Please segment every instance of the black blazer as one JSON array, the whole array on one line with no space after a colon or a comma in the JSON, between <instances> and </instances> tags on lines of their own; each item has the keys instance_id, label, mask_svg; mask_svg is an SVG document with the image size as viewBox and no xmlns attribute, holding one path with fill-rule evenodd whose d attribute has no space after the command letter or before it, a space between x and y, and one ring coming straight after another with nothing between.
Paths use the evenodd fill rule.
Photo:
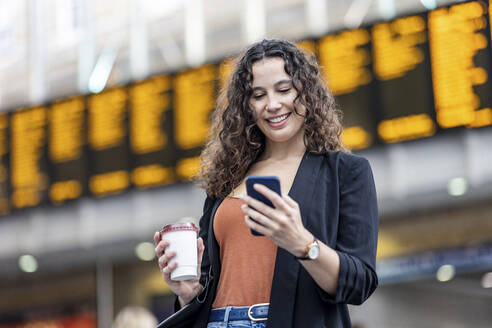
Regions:
<instances>
[{"instance_id":1,"label":"black blazer","mask_svg":"<svg viewBox=\"0 0 492 328\"><path fill-rule=\"evenodd\" d=\"M277 250L270 300L270 306L267 324L268 328L305 327L351 327L347 304L361 304L373 293L378 283L375 267L378 226L378 216L376 194L371 168L367 160L359 156L342 152L333 152L321 155L305 152L289 194L299 205L304 226L318 239L332 248L338 253L340 260L340 271L336 295L331 295L322 290L295 258L292 254L281 248ZM205 290L194 301L202 304L194 327L206 327L210 310L215 297L221 269L219 247L214 236L213 223L215 212L223 199L206 198L204 212L200 222L200 235L204 240L206 246L202 264L202 273L203 283L209 271L213 278L207 282Z\"/></svg>"}]
</instances>

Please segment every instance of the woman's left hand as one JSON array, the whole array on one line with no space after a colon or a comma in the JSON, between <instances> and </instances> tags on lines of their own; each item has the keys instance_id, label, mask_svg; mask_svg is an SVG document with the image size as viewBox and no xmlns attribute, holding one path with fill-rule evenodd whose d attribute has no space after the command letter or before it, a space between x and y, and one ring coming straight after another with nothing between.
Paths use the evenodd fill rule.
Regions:
<instances>
[{"instance_id":1,"label":"woman's left hand","mask_svg":"<svg viewBox=\"0 0 492 328\"><path fill-rule=\"evenodd\" d=\"M273 208L249 196L245 195L241 197L245 203L240 207L246 215L245 220L246 224L252 229L268 237L278 246L290 252L295 256L304 256L306 246L313 241L313 236L303 225L298 203L287 195L280 196L275 192L268 188L260 184L254 184L253 188L262 194L274 204Z\"/></svg>"}]
</instances>

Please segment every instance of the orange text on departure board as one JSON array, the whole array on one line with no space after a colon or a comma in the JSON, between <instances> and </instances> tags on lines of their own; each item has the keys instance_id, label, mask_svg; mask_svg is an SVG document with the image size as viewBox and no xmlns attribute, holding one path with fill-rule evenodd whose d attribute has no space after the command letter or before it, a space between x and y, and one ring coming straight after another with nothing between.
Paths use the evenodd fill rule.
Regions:
<instances>
[{"instance_id":1,"label":"orange text on departure board","mask_svg":"<svg viewBox=\"0 0 492 328\"><path fill-rule=\"evenodd\" d=\"M144 188L153 186L169 184L174 182L174 173L173 168L169 167L164 167L159 164L152 164L150 165L140 166L136 168L132 171L131 178L132 182L135 186Z\"/></svg>"},{"instance_id":2,"label":"orange text on departure board","mask_svg":"<svg viewBox=\"0 0 492 328\"><path fill-rule=\"evenodd\" d=\"M8 153L7 134L8 118L6 114L0 114L0 215L4 215L9 212L8 193L7 179L8 173L8 169L4 163L4 156Z\"/></svg>"},{"instance_id":3,"label":"orange text on departure board","mask_svg":"<svg viewBox=\"0 0 492 328\"><path fill-rule=\"evenodd\" d=\"M174 98L175 132L175 138L177 145L183 149L190 149L204 145L210 126L210 114L215 106L215 82L217 74L215 65L206 65L195 69L179 73L175 78L174 89L175 93Z\"/></svg>"},{"instance_id":4,"label":"orange text on departure board","mask_svg":"<svg viewBox=\"0 0 492 328\"><path fill-rule=\"evenodd\" d=\"M81 196L82 192L82 186L80 182L76 180L67 180L65 181L58 181L51 184L49 194L50 199L55 203L60 203L66 200L71 199L75 199Z\"/></svg>"},{"instance_id":5,"label":"orange text on departure board","mask_svg":"<svg viewBox=\"0 0 492 328\"><path fill-rule=\"evenodd\" d=\"M88 100L89 118L88 138L90 147L95 150L101 150L117 146L122 144L127 133L125 121L126 117L126 111L127 95L124 87L120 87L90 96Z\"/></svg>"},{"instance_id":6,"label":"orange text on departure board","mask_svg":"<svg viewBox=\"0 0 492 328\"><path fill-rule=\"evenodd\" d=\"M165 132L160 125L163 121L163 113L171 108L170 105L171 97L168 92L171 87L171 81L169 76L157 76L143 82L138 83L131 87L129 91L130 95L129 99L130 105L130 144L132 151L138 154L142 154L160 150L166 146L168 138Z\"/></svg>"},{"instance_id":7,"label":"orange text on departure board","mask_svg":"<svg viewBox=\"0 0 492 328\"><path fill-rule=\"evenodd\" d=\"M85 142L84 140L83 131L85 123L84 114L84 102L82 97L79 97L71 99L57 102L52 105L48 113L49 123L49 144L48 146L50 158L54 163L60 163L80 158L82 151L82 147Z\"/></svg>"},{"instance_id":8,"label":"orange text on departure board","mask_svg":"<svg viewBox=\"0 0 492 328\"><path fill-rule=\"evenodd\" d=\"M13 113L11 131L11 181L13 189L12 196L12 202L15 207L20 208L38 205L41 200L41 192L46 189L48 184L47 177L40 169L40 159L42 158L46 141L45 131L46 121L46 108L41 106Z\"/></svg>"},{"instance_id":9,"label":"orange text on departure board","mask_svg":"<svg viewBox=\"0 0 492 328\"><path fill-rule=\"evenodd\" d=\"M366 130L359 126L348 127L343 129L342 137L342 141L344 145L353 150L363 149L368 147L371 143L372 139L370 135Z\"/></svg>"},{"instance_id":10,"label":"orange text on departure board","mask_svg":"<svg viewBox=\"0 0 492 328\"><path fill-rule=\"evenodd\" d=\"M368 84L372 80L372 75L368 67L370 63L371 59L369 50L361 47L368 44L370 40L370 36L368 31L364 29L355 29L323 37L319 42L319 57L320 63L323 68L330 89L334 95L339 95L351 92L360 86Z\"/></svg>"},{"instance_id":11,"label":"orange text on departure board","mask_svg":"<svg viewBox=\"0 0 492 328\"><path fill-rule=\"evenodd\" d=\"M484 16L486 10L480 2L470 2L436 10L429 13L429 36L431 55L433 86L437 120L440 126L446 128L464 125L471 125L475 120L475 111L479 109L481 105L478 95L474 91L473 86L483 84L488 81L488 75L485 69L474 64L474 58L479 51L487 47L488 42L483 30L488 25Z\"/></svg>"},{"instance_id":12,"label":"orange text on departure board","mask_svg":"<svg viewBox=\"0 0 492 328\"><path fill-rule=\"evenodd\" d=\"M129 172L122 170L107 173L99 174L91 176L89 180L89 188L94 195L100 196L119 193L130 186L130 181Z\"/></svg>"},{"instance_id":13,"label":"orange text on departure board","mask_svg":"<svg viewBox=\"0 0 492 328\"><path fill-rule=\"evenodd\" d=\"M402 76L424 60L424 55L422 50L416 46L426 42L426 24L424 19L419 16L411 16L394 20L395 21L376 24L372 29L372 37L374 69L376 76L381 80L388 80L400 77Z\"/></svg>"},{"instance_id":14,"label":"orange text on departure board","mask_svg":"<svg viewBox=\"0 0 492 328\"><path fill-rule=\"evenodd\" d=\"M360 86L367 85L372 79L372 74L369 67L371 60L371 55L367 47L370 41L370 33L365 29L355 29L323 37L319 42L318 47L320 64L330 89L335 96L340 95L348 94L357 90ZM369 133L361 126L349 126L344 129L342 136L343 144L352 149L360 149L368 147L372 140ZM342 110L352 110L349 108L342 108Z\"/></svg>"}]
</instances>

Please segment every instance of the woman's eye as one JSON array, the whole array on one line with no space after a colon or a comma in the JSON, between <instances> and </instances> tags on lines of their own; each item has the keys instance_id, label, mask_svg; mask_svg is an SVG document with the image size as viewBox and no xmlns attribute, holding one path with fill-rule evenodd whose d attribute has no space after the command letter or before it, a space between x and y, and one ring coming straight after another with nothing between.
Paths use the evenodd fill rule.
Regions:
<instances>
[{"instance_id":1,"label":"woman's eye","mask_svg":"<svg viewBox=\"0 0 492 328\"><path fill-rule=\"evenodd\" d=\"M287 93L288 92L292 89L288 88L286 89L280 89L279 91L283 93Z\"/></svg>"},{"instance_id":2,"label":"woman's eye","mask_svg":"<svg viewBox=\"0 0 492 328\"><path fill-rule=\"evenodd\" d=\"M263 94L257 94L252 96L254 97L252 98L257 99L261 99L259 98L263 97Z\"/></svg>"}]
</instances>

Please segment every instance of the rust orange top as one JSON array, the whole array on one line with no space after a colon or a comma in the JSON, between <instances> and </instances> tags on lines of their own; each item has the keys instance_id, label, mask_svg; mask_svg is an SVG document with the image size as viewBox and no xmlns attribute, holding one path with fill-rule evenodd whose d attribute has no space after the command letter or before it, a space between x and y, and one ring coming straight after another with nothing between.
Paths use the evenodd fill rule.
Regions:
<instances>
[{"instance_id":1,"label":"rust orange top","mask_svg":"<svg viewBox=\"0 0 492 328\"><path fill-rule=\"evenodd\" d=\"M228 306L245 306L260 303L269 303L270 295L276 255L277 246L267 237L252 235L249 228L244 221L244 213L240 207L244 202L238 198L226 197L216 211L214 222L214 233L220 249L221 272L215 300L212 307L217 308Z\"/></svg>"}]
</instances>

